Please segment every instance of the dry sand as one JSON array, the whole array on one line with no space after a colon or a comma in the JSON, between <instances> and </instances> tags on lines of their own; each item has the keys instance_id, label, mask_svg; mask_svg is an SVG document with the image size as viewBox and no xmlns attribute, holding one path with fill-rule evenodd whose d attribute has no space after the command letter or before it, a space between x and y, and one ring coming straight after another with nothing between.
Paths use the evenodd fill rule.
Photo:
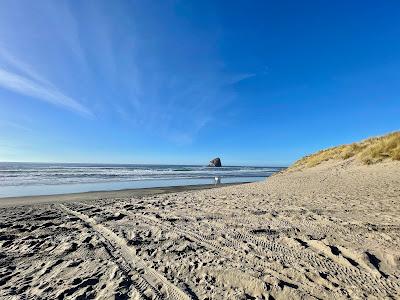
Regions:
<instances>
[{"instance_id":1,"label":"dry sand","mask_svg":"<svg viewBox=\"0 0 400 300\"><path fill-rule=\"evenodd\" d=\"M362 166L349 160L344 162L329 162L307 170L276 175L263 182L204 190L150 195L126 194L122 197L110 197L106 193L98 200L77 199L73 201L0 208L0 299L114 299L285 299L400 298L400 162L385 163L369 166Z\"/></svg>"}]
</instances>

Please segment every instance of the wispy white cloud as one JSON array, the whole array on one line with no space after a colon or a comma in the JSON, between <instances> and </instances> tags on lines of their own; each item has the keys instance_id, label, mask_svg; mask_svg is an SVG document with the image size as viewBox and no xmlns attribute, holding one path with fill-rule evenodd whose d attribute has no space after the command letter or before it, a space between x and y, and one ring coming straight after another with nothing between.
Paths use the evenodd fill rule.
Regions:
<instances>
[{"instance_id":1,"label":"wispy white cloud","mask_svg":"<svg viewBox=\"0 0 400 300\"><path fill-rule=\"evenodd\" d=\"M66 95L62 92L52 83L40 74L30 65L19 59L6 50L6 48L0 45L0 87L43 101L66 108L70 110L78 113L87 117L93 117L93 113L86 107L78 101ZM11 72L10 69L11 69L17 72ZM8 68L4 68L5 65Z\"/></svg>"},{"instance_id":2,"label":"wispy white cloud","mask_svg":"<svg viewBox=\"0 0 400 300\"><path fill-rule=\"evenodd\" d=\"M8 71L4 69L0 68L0 86L6 89L31 97L59 106L69 109L73 111L81 114L88 117L93 117L93 113L91 111L76 100L70 97L65 95L54 87L49 87L42 84L34 81L28 78Z\"/></svg>"},{"instance_id":3,"label":"wispy white cloud","mask_svg":"<svg viewBox=\"0 0 400 300\"><path fill-rule=\"evenodd\" d=\"M25 131L32 131L32 129L25 126L21 124L14 122L4 120L0 120L0 127L12 128Z\"/></svg>"},{"instance_id":4,"label":"wispy white cloud","mask_svg":"<svg viewBox=\"0 0 400 300\"><path fill-rule=\"evenodd\" d=\"M257 74L253 73L245 73L243 74L239 74L231 76L232 77L227 80L227 84L231 84L232 85L240 82L247 79L257 76Z\"/></svg>"},{"instance_id":5,"label":"wispy white cloud","mask_svg":"<svg viewBox=\"0 0 400 300\"><path fill-rule=\"evenodd\" d=\"M28 76L29 77L37 82L48 86L54 88L54 85L39 74L29 65L13 56L13 55L3 47L0 46L0 57L3 62Z\"/></svg>"}]
</instances>

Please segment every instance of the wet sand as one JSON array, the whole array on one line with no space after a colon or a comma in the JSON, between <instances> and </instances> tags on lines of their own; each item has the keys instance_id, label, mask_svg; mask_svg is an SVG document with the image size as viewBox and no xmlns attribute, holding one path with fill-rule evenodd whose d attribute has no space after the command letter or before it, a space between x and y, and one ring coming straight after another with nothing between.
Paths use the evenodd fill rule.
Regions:
<instances>
[{"instance_id":1,"label":"wet sand","mask_svg":"<svg viewBox=\"0 0 400 300\"><path fill-rule=\"evenodd\" d=\"M131 189L104 191L98 191L78 193L74 193L50 195L33 196L11 197L6 197L0 198L0 207L8 207L24 205L30 205L50 203L74 201L93 200L108 198L121 198L150 195L196 190L209 189L220 187L241 184L245 183L228 183L226 184L220 184L216 185L212 184L202 185L195 185L177 186L165 187L149 188Z\"/></svg>"}]
</instances>

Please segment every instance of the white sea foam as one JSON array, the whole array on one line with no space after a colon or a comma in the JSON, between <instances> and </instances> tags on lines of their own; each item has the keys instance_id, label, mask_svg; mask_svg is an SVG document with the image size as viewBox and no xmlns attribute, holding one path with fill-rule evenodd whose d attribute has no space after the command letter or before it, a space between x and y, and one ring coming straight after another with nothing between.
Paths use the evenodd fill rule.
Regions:
<instances>
[{"instance_id":1,"label":"white sea foam","mask_svg":"<svg viewBox=\"0 0 400 300\"><path fill-rule=\"evenodd\" d=\"M256 167L238 166L232 167L212 168L200 166L152 165L108 165L86 164L44 164L22 163L0 163L0 186L47 185L85 183L108 182L149 180L154 179L195 179L221 177L224 178L256 177L267 177L281 169L274 167Z\"/></svg>"}]
</instances>

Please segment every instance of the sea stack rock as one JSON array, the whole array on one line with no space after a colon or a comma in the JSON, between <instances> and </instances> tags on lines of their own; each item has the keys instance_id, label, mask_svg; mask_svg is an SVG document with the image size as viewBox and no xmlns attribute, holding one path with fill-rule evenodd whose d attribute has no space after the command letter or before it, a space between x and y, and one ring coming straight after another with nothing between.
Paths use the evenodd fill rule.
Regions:
<instances>
[{"instance_id":1,"label":"sea stack rock","mask_svg":"<svg viewBox=\"0 0 400 300\"><path fill-rule=\"evenodd\" d=\"M209 164L209 167L222 167L220 158L218 157L213 159L212 159Z\"/></svg>"}]
</instances>

